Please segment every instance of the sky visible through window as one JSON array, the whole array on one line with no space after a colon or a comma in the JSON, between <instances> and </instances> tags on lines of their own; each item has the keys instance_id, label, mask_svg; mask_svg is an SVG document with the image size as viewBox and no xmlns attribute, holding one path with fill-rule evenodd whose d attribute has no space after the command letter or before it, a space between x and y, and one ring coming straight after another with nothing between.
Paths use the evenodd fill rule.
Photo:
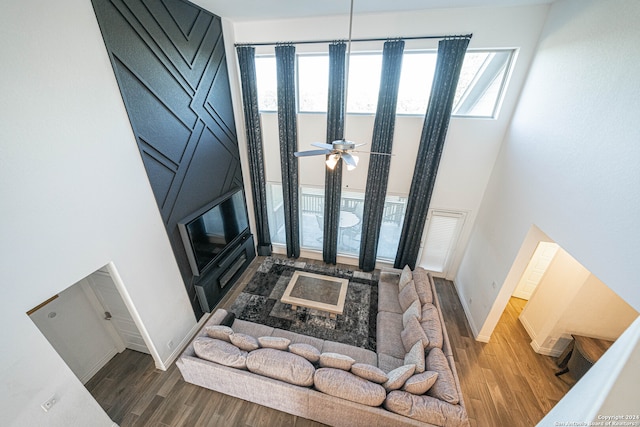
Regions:
<instances>
[{"instance_id":1,"label":"sky visible through window","mask_svg":"<svg viewBox=\"0 0 640 427\"><path fill-rule=\"evenodd\" d=\"M453 115L477 117L495 117L513 51L468 51L465 57L454 101ZM424 115L428 104L437 58L436 51L409 51L404 53L398 97L397 114L414 115ZM347 112L353 114L375 114L379 89L382 60L381 52L352 54L350 59L347 101ZM298 96L298 111L302 113L326 113L327 108L329 63L328 54L316 54L312 55L298 55L297 68ZM277 82L275 56L258 56L256 60L256 67L259 103L261 111L277 111Z\"/></svg>"}]
</instances>

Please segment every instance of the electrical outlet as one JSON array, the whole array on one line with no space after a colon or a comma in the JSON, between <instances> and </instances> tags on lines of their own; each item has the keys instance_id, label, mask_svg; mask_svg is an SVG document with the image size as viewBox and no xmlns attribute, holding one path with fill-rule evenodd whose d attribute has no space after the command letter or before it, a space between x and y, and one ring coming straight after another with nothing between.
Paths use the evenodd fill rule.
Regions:
<instances>
[{"instance_id":1,"label":"electrical outlet","mask_svg":"<svg viewBox=\"0 0 640 427\"><path fill-rule=\"evenodd\" d=\"M170 340L167 344L167 345L169 349L173 349L174 345L174 344L173 340Z\"/></svg>"},{"instance_id":2,"label":"electrical outlet","mask_svg":"<svg viewBox=\"0 0 640 427\"><path fill-rule=\"evenodd\" d=\"M48 412L57 402L57 398L55 395L53 396L43 403L41 405L42 409L46 412Z\"/></svg>"}]
</instances>

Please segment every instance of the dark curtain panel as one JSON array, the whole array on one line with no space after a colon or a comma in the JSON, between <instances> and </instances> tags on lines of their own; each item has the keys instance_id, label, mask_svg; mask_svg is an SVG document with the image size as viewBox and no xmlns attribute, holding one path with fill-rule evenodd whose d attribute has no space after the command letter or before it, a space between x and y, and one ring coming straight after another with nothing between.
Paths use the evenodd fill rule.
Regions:
<instances>
[{"instance_id":1,"label":"dark curtain panel","mask_svg":"<svg viewBox=\"0 0 640 427\"><path fill-rule=\"evenodd\" d=\"M371 271L375 268L375 264L383 214L391 156L370 154L370 160L365 195L362 231L359 258L359 268L365 271ZM404 41L389 41L384 44L380 87L371 148L371 152L391 153L396 113L396 106L404 45Z\"/></svg>"},{"instance_id":2,"label":"dark curtain panel","mask_svg":"<svg viewBox=\"0 0 640 427\"><path fill-rule=\"evenodd\" d=\"M326 143L343 138L345 116L344 112L345 92L345 62L346 43L336 43L329 45L329 83ZM339 222L339 215L341 203L342 163L340 160L333 169L326 167L325 180L324 232L323 237L323 259L325 263L334 264L336 263Z\"/></svg>"},{"instance_id":3,"label":"dark curtain panel","mask_svg":"<svg viewBox=\"0 0 640 427\"><path fill-rule=\"evenodd\" d=\"M437 63L430 97L424 123L404 220L403 227L394 266L398 269L408 265L413 269L417 260L421 237L425 224L438 167L446 136L451 114L456 89L463 61L470 39L465 37L443 40L439 42Z\"/></svg>"},{"instance_id":4,"label":"dark curtain panel","mask_svg":"<svg viewBox=\"0 0 640 427\"><path fill-rule=\"evenodd\" d=\"M244 115L246 127L247 144L252 193L256 227L257 247L258 255L265 256L271 255L272 251L268 221L267 205L266 201L265 176L262 136L258 105L255 63L255 47L241 46L237 48L241 79Z\"/></svg>"},{"instance_id":5,"label":"dark curtain panel","mask_svg":"<svg viewBox=\"0 0 640 427\"><path fill-rule=\"evenodd\" d=\"M277 88L278 118L282 179L284 214L286 237L287 256L295 258L300 256L298 197L298 159L293 155L297 148L297 133L295 87L295 45L280 45L275 48L277 71Z\"/></svg>"}]
</instances>

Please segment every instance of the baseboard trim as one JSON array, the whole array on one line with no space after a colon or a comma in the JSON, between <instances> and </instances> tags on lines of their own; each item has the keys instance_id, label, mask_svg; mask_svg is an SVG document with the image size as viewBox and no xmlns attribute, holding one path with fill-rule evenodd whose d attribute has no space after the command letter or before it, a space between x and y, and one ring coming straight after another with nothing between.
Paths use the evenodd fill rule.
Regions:
<instances>
[{"instance_id":1,"label":"baseboard trim","mask_svg":"<svg viewBox=\"0 0 640 427\"><path fill-rule=\"evenodd\" d=\"M455 287L466 317L475 340L486 343L488 343L490 339L490 336L480 335L477 327L471 315L470 310L467 304L463 294L461 292L459 287L454 280L454 287Z\"/></svg>"},{"instance_id":2,"label":"baseboard trim","mask_svg":"<svg viewBox=\"0 0 640 427\"><path fill-rule=\"evenodd\" d=\"M167 370L169 366L171 366L182 352L184 349L206 322L209 318L212 313L207 314L201 317L201 318L191 329L174 349L174 350L163 362L163 367L156 366L158 369Z\"/></svg>"},{"instance_id":3,"label":"baseboard trim","mask_svg":"<svg viewBox=\"0 0 640 427\"><path fill-rule=\"evenodd\" d=\"M104 355L101 359L97 361L94 365L80 380L84 385L118 353L117 349L115 347Z\"/></svg>"},{"instance_id":4,"label":"baseboard trim","mask_svg":"<svg viewBox=\"0 0 640 427\"><path fill-rule=\"evenodd\" d=\"M532 327L526 317L518 316L520 321L523 326L532 340L530 344L534 351L539 354L553 357L557 357L562 354L562 350L558 350L558 349L540 346L537 341L537 335Z\"/></svg>"}]
</instances>

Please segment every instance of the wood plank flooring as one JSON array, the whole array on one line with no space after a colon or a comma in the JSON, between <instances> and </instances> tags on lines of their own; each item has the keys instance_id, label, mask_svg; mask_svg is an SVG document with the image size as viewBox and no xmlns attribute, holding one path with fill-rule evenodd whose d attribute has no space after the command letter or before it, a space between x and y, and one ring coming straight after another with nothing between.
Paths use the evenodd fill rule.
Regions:
<instances>
[{"instance_id":1,"label":"wood plank flooring","mask_svg":"<svg viewBox=\"0 0 640 427\"><path fill-rule=\"evenodd\" d=\"M481 343L474 340L455 289L452 282L436 278L436 285L449 335L472 427L501 426L534 426L573 385L570 375L555 377L556 366L552 358L536 354L529 345L530 339L517 318L526 301L512 297L488 344ZM323 426L318 423L228 396L184 382L175 363L166 372L155 369L152 357L129 349L114 358L86 384L87 388L112 419L122 427L133 426L185 427L198 426L294 426L306 427ZM228 307L242 290L263 260L259 256L249 267L237 284L221 302L220 307Z\"/></svg>"}]
</instances>

